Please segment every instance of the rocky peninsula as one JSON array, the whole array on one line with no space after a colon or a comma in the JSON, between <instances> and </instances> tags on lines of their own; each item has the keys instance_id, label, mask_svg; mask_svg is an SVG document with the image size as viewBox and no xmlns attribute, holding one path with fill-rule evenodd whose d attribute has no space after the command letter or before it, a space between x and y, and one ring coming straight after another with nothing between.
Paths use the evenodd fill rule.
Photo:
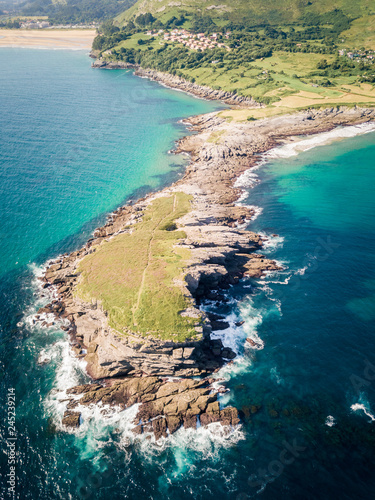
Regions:
<instances>
[{"instance_id":1,"label":"rocky peninsula","mask_svg":"<svg viewBox=\"0 0 375 500\"><path fill-rule=\"evenodd\" d=\"M98 229L83 248L49 263L43 278L43 287L57 290L57 299L38 312L41 318L46 312L69 321L66 330L70 336L73 352L87 362L87 372L95 382L71 388L63 423L73 428L80 423L79 406L101 403L127 408L136 403L140 405L134 424L134 433L154 432L156 439L174 432L182 425L187 428L216 422L235 427L240 421L237 410L233 407L221 408L218 399L221 390L214 386L211 374L237 355L219 340L210 338L213 331L228 327L222 318L204 313L199 307L206 298L219 302L225 299L225 290L243 278L251 279L278 268L277 263L264 257L261 252L263 242L261 236L245 229L253 214L253 209L237 203L243 191L234 185L238 178L258 163L263 153L286 141L298 140L298 136L328 131L339 126L360 124L375 119L375 109L332 108L322 110L312 110L248 122L229 122L215 113L194 117L186 122L194 133L180 140L175 151L190 154L190 162L182 179L161 191L121 207L108 217L108 223ZM157 74L145 74L157 80Z\"/></svg>"}]
</instances>

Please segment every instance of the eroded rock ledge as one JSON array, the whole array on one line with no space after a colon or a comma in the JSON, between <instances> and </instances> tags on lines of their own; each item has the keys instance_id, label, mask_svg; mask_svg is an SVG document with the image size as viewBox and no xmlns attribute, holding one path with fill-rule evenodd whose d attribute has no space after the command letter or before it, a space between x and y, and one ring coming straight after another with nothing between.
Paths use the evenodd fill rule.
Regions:
<instances>
[{"instance_id":1,"label":"eroded rock ledge","mask_svg":"<svg viewBox=\"0 0 375 500\"><path fill-rule=\"evenodd\" d=\"M81 259L105 241L122 233L142 218L143 209L156 197L169 195L174 192L183 192L192 196L191 212L178 220L178 226L187 234L178 244L190 249L191 257L185 271L185 284L197 311L201 301L206 298L218 301L225 300L224 291L232 284L245 277L257 277L266 271L277 269L277 264L261 256L262 237L243 228L253 214L253 208L235 205L241 193L241 187L234 188L235 180L259 161L259 155L286 140L296 140L296 136L326 131L340 125L357 124L375 119L375 110L354 108L348 109L332 108L324 111L313 111L243 123L227 122L214 113L189 119L189 124L198 133L180 140L177 150L190 153L191 161L183 178L172 186L138 201L120 208L110 216L106 225L96 230L93 238L81 250L60 257L49 265L43 279L45 287L54 286L58 292L58 298L38 313L51 313L70 321L66 329L71 336L73 351L87 362L87 371L92 378L103 382L71 389L72 398L63 423L74 427L79 424L79 412L75 411L77 394L82 394L80 405L100 402L127 407L137 402L141 404L137 418L135 432L152 429L157 437L173 431L181 425L195 427L198 415L202 424L219 421L226 425L236 425L238 418L236 409L220 409L215 392L206 377L236 355L219 341L210 339L212 328L220 329L220 318L205 316L200 334L194 342L176 343L144 338L131 333L124 335L110 328L106 314L98 303L84 302L75 297L75 287L79 278L77 267ZM179 381L166 381L161 377L180 377ZM116 382L109 387L104 387L109 378ZM191 380L198 375L202 380Z\"/></svg>"},{"instance_id":2,"label":"eroded rock ledge","mask_svg":"<svg viewBox=\"0 0 375 500\"><path fill-rule=\"evenodd\" d=\"M232 407L221 409L217 400L218 392L212 389L209 385L211 381L206 379L200 380L184 379L172 381L166 381L158 377L145 377L141 378L131 378L115 383L109 387L104 387L99 384L88 384L72 388L69 392L70 399L63 421L67 426L78 427L80 418L79 405L87 405L101 403L118 407L125 409L137 403L141 403L135 419L134 433L139 434L153 432L156 439L174 433L182 425L186 428L196 428L198 417L201 425L205 426L214 422L220 422L224 425L235 426L239 423L237 410Z\"/></svg>"}]
</instances>

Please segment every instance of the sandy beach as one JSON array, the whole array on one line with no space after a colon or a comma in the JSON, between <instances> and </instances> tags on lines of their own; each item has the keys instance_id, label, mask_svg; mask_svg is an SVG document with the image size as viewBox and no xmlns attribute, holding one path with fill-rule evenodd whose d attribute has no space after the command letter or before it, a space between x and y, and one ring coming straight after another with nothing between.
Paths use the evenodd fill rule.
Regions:
<instances>
[{"instance_id":1,"label":"sandy beach","mask_svg":"<svg viewBox=\"0 0 375 500\"><path fill-rule=\"evenodd\" d=\"M62 49L91 49L92 42L96 35L96 30L91 30L66 29L62 30L53 29L37 30L20 30L0 29L0 47L14 47Z\"/></svg>"}]
</instances>

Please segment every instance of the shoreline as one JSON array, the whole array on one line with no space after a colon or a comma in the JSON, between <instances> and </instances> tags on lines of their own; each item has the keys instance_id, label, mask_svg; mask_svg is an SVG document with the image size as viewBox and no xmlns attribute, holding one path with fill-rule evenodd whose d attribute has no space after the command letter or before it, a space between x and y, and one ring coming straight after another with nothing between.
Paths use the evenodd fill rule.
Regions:
<instances>
[{"instance_id":1,"label":"shoreline","mask_svg":"<svg viewBox=\"0 0 375 500\"><path fill-rule=\"evenodd\" d=\"M290 142L280 146L280 147L273 151L269 151L266 155L265 160L287 158L295 156L303 152L308 151L316 147L328 145L340 140L356 137L360 135L364 135L375 131L375 123L367 122L356 125L350 125L341 127L337 127L329 131L315 134L306 138L299 138L294 142Z\"/></svg>"},{"instance_id":2,"label":"shoreline","mask_svg":"<svg viewBox=\"0 0 375 500\"><path fill-rule=\"evenodd\" d=\"M228 123L215 112L183 120L197 134L180 138L174 152L190 154L190 162L182 178L170 186L148 195L132 204L127 204L110 214L106 225L96 229L93 236L82 249L50 262L43 279L45 287L56 290L58 298L40 311L40 315L52 313L57 317L69 321L70 325L63 328L70 334L74 354L87 362L87 374L99 382L72 388L63 421L65 427L79 427L80 415L79 406L102 403L128 408L135 403L141 403L134 430L136 434L153 433L156 439L174 432L182 425L186 428L197 427L197 417L203 426L215 422L234 427L240 422L237 410L231 407L219 408L219 391L214 390L210 376L235 357L235 353L220 341L210 339L211 332L223 329L223 319L202 314L204 322L201 338L193 342L177 343L142 339L143 347L137 349L110 327L101 305L84 302L75 298L74 290L79 280L78 264L87 255L125 231L129 225L137 224L146 208L158 198L184 193L192 197L192 210L177 222L187 235L182 244L192 249L193 257L189 263L185 279L195 310L202 312L199 307L206 297L221 301L220 291L244 278L258 277L267 271L280 269L277 264L258 253L264 243L260 236L241 228L253 218L255 209L238 205L245 188L236 182L260 163L269 152L284 143L298 144L301 135L314 136L334 130L341 126L355 126L375 119L375 109L332 109L318 111L313 110L246 123ZM180 410L181 397L189 403ZM255 342L248 339L251 348L258 348ZM141 338L133 332L131 336L139 342ZM195 381L197 376L201 377L199 383Z\"/></svg>"},{"instance_id":3,"label":"shoreline","mask_svg":"<svg viewBox=\"0 0 375 500\"><path fill-rule=\"evenodd\" d=\"M234 93L220 90L215 90L209 87L200 85L170 74L150 69L145 69L137 64L127 63L120 61L108 61L101 59L96 59L96 54L91 50L90 57L97 60L92 63L93 68L110 70L125 69L130 69L134 70L134 75L136 76L154 81L167 88L182 92L197 98L209 100L217 100L233 107L244 108L259 108L264 106L251 98L244 97Z\"/></svg>"}]
</instances>

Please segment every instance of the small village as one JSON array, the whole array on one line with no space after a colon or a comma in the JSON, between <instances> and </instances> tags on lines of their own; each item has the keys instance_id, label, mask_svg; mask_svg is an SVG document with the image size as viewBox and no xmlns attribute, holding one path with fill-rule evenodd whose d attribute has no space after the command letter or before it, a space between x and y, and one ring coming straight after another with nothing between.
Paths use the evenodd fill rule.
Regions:
<instances>
[{"instance_id":1,"label":"small village","mask_svg":"<svg viewBox=\"0 0 375 500\"><path fill-rule=\"evenodd\" d=\"M213 33L207 36L203 33L194 34L184 29L175 29L170 32L164 32L164 30L160 30L157 32L148 31L146 34L150 36L162 36L165 42L171 42L180 43L186 46L187 48L192 50L203 51L216 48L226 48L229 52L230 48L219 40L219 33ZM224 34L225 39L229 39L231 33L229 31Z\"/></svg>"},{"instance_id":2,"label":"small village","mask_svg":"<svg viewBox=\"0 0 375 500\"><path fill-rule=\"evenodd\" d=\"M41 29L50 27L50 23L48 21L44 20L39 20L31 19L29 20L21 21L20 24L20 28L27 29Z\"/></svg>"},{"instance_id":3,"label":"small village","mask_svg":"<svg viewBox=\"0 0 375 500\"><path fill-rule=\"evenodd\" d=\"M82 24L51 25L51 23L45 20L41 19L28 19L20 22L20 28L23 29L95 29L99 27L99 23L95 22L88 24Z\"/></svg>"},{"instance_id":4,"label":"small village","mask_svg":"<svg viewBox=\"0 0 375 500\"><path fill-rule=\"evenodd\" d=\"M356 62L361 62L361 61L373 64L375 60L375 51L371 50L360 50L354 49L350 50L344 49L340 49L338 52L339 56L345 56L352 60Z\"/></svg>"}]
</instances>

